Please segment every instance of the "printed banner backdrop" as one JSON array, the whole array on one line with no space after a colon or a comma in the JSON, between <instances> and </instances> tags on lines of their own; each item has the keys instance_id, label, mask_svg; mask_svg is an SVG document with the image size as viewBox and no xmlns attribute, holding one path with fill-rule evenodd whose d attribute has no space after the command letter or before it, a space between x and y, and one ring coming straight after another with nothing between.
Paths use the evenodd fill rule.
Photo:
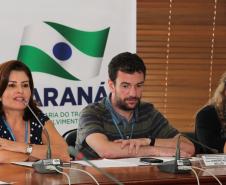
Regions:
<instances>
[{"instance_id":1,"label":"printed banner backdrop","mask_svg":"<svg viewBox=\"0 0 226 185\"><path fill-rule=\"evenodd\" d=\"M95 102L108 95L108 91L107 82L108 78L107 71L107 66L112 57L121 52L127 51L136 52L136 0L69 0L65 1L45 0L34 1L26 0L14 1L16 0L3 0L0 7L1 26L0 43L0 63L13 59L19 59L29 66L33 75L35 87L35 94L34 98L39 102L41 108L53 121L58 131L62 134L68 130L76 128L79 121L79 116L80 112L87 104Z\"/></svg>"}]
</instances>

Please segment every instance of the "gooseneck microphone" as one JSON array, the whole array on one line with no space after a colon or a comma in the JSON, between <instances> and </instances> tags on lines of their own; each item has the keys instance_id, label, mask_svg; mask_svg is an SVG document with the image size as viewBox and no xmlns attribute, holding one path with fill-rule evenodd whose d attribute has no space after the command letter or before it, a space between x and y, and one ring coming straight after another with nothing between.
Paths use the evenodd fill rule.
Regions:
<instances>
[{"instance_id":1,"label":"gooseneck microphone","mask_svg":"<svg viewBox=\"0 0 226 185\"><path fill-rule=\"evenodd\" d=\"M46 154L47 159L51 159L52 156L51 153L50 138L48 132L45 128L43 124L41 122L37 116L26 101L24 99L24 103L27 107L38 122L42 127L45 135L47 139L47 156Z\"/></svg>"},{"instance_id":2,"label":"gooseneck microphone","mask_svg":"<svg viewBox=\"0 0 226 185\"><path fill-rule=\"evenodd\" d=\"M182 135L180 134L177 139L176 148L175 160L165 162L158 166L158 167L160 170L161 171L171 173L179 174L190 173L191 169L188 167L191 166L191 163L189 159L180 159L180 137L184 135Z\"/></svg>"},{"instance_id":3,"label":"gooseneck microphone","mask_svg":"<svg viewBox=\"0 0 226 185\"><path fill-rule=\"evenodd\" d=\"M180 137L182 136L199 145L209 150L213 153L215 154L219 153L218 150L215 149L207 146L204 144L194 139L183 134L180 134L177 139L176 149L175 160L171 161L165 162L161 165L157 167L161 170L160 171L171 173L188 173L192 170L188 167L191 166L191 163L189 159L180 159Z\"/></svg>"},{"instance_id":4,"label":"gooseneck microphone","mask_svg":"<svg viewBox=\"0 0 226 185\"><path fill-rule=\"evenodd\" d=\"M53 166L57 168L57 170L62 171L62 168L59 168L63 165L62 164L60 160L61 159L52 159L51 151L50 140L49 134L48 132L37 116L31 108L26 100L23 100L23 102L30 111L35 118L42 127L42 129L47 139L47 152L46 157L47 159L40 160L33 163L32 165L37 172L42 173L57 173L57 172Z\"/></svg>"},{"instance_id":5,"label":"gooseneck microphone","mask_svg":"<svg viewBox=\"0 0 226 185\"><path fill-rule=\"evenodd\" d=\"M105 171L98 167L89 160L80 152L77 156L77 158L84 160L86 162L98 171L109 179L116 183L118 185L123 185L123 183L121 182L113 176Z\"/></svg>"},{"instance_id":6,"label":"gooseneck microphone","mask_svg":"<svg viewBox=\"0 0 226 185\"><path fill-rule=\"evenodd\" d=\"M104 170L95 165L93 162L85 157L82 152L79 152L76 157L76 159L85 161L87 163L102 174L113 182L118 185L123 185L123 183L121 182L116 178L110 174L108 173ZM70 154L72 154L75 158L75 148L73 147L69 147L68 149Z\"/></svg>"}]
</instances>

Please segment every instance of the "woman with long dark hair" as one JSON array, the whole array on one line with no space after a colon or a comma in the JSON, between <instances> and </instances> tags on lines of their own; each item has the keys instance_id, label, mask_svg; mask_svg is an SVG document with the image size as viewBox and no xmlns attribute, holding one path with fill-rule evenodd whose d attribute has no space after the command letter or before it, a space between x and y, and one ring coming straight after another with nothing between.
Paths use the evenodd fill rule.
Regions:
<instances>
[{"instance_id":1,"label":"woman with long dark hair","mask_svg":"<svg viewBox=\"0 0 226 185\"><path fill-rule=\"evenodd\" d=\"M48 141L45 133L41 125L30 111L27 105L31 108L43 125L49 134L53 158L59 158L64 161L69 161L70 159L67 150L67 144L57 131L54 126L53 122L38 108L33 98L34 85L31 72L27 66L21 62L16 60L12 60L1 64L0 67L0 162L23 161L33 161L46 158Z\"/></svg>"}]
</instances>

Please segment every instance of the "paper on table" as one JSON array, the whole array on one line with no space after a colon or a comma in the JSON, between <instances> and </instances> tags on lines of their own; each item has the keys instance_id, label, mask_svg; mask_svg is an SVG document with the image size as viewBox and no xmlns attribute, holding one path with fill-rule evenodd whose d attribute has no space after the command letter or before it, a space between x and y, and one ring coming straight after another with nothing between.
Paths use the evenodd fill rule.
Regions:
<instances>
[{"instance_id":1,"label":"paper on table","mask_svg":"<svg viewBox=\"0 0 226 185\"><path fill-rule=\"evenodd\" d=\"M33 162L10 162L13 164L19 165L23 166L32 167Z\"/></svg>"},{"instance_id":2,"label":"paper on table","mask_svg":"<svg viewBox=\"0 0 226 185\"><path fill-rule=\"evenodd\" d=\"M124 161L120 161L116 159L101 159L99 160L93 160L89 161L91 162L98 167L102 168L111 167L126 167L137 166L139 165L128 162ZM92 166L85 161L81 160L78 161L71 161L71 163L76 163L88 166Z\"/></svg>"},{"instance_id":3,"label":"paper on table","mask_svg":"<svg viewBox=\"0 0 226 185\"><path fill-rule=\"evenodd\" d=\"M226 164L226 155L224 154L205 154L201 156L206 167L207 166L225 166Z\"/></svg>"},{"instance_id":4,"label":"paper on table","mask_svg":"<svg viewBox=\"0 0 226 185\"><path fill-rule=\"evenodd\" d=\"M151 165L146 163L140 162L140 158L138 157L136 158L131 158L113 159L107 159L93 160L89 161L91 162L98 167L102 168L113 167L131 167L136 166ZM12 162L12 164L20 165L30 167L32 167L33 162ZM168 161L173 160L176 158L174 157L155 157L153 158L161 159L165 162ZM81 164L86 166L90 166L90 164L89 164L83 160L80 160L76 161L71 161L71 163L76 163ZM198 158L192 157L191 161L195 161L201 158ZM155 164L150 164L153 165L157 165Z\"/></svg>"},{"instance_id":5,"label":"paper on table","mask_svg":"<svg viewBox=\"0 0 226 185\"><path fill-rule=\"evenodd\" d=\"M139 157L135 158L131 158L115 159L106 159L94 160L90 160L93 164L100 168L115 167L130 167L135 166L152 165L157 165L155 164L149 164L141 162ZM175 157L155 157L153 158L162 159L164 162L168 161L175 160ZM81 164L87 166L92 166L83 160L78 160L80 161L71 161L71 163L76 163ZM191 161L193 161L197 160L197 158L192 158Z\"/></svg>"},{"instance_id":6,"label":"paper on table","mask_svg":"<svg viewBox=\"0 0 226 185\"><path fill-rule=\"evenodd\" d=\"M15 184L13 183L9 183L1 181L0 180L0 184L5 184L3 185L11 184Z\"/></svg>"},{"instance_id":7,"label":"paper on table","mask_svg":"<svg viewBox=\"0 0 226 185\"><path fill-rule=\"evenodd\" d=\"M89 161L91 162L95 165L100 168L115 167L129 167L145 165L151 165L149 164L145 164L147 163L140 162L140 158L139 157L137 158L131 158L115 159L107 159L93 160ZM72 163L77 163L88 166L92 166L83 160L81 161L72 161Z\"/></svg>"}]
</instances>

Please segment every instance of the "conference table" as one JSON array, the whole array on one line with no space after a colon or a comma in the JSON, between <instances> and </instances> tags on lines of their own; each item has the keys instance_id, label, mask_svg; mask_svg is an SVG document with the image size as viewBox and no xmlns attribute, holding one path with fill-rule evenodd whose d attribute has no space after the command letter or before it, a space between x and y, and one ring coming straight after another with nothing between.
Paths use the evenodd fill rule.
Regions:
<instances>
[{"instance_id":1,"label":"conference table","mask_svg":"<svg viewBox=\"0 0 226 185\"><path fill-rule=\"evenodd\" d=\"M148 166L123 167L105 168L104 169L106 172L112 175L124 184L129 185L133 185L137 184L142 185L181 185L179 184L188 185L193 185L197 183L194 173L182 174L174 174L162 172L155 166L148 165ZM16 185L48 185L69 184L66 176L58 173L50 174L43 174L37 173L34 169L30 167L17 165L13 164L0 164L0 181L8 182L12 182ZM92 178L85 174L78 171L74 170L75 168L85 170L93 175L101 185L102 184L104 185L117 184L106 177L101 173L92 167L82 165L78 164L71 164L71 169L64 169L63 171L67 173L69 176L72 184L80 184L84 185L89 184L95 184ZM196 170L200 180L200 185L213 185L218 184L216 180L211 176L208 173ZM226 167L222 167L218 168L212 168L207 170L209 170L218 177L221 182L226 185ZM197 166L200 164L192 164Z\"/></svg>"}]
</instances>

